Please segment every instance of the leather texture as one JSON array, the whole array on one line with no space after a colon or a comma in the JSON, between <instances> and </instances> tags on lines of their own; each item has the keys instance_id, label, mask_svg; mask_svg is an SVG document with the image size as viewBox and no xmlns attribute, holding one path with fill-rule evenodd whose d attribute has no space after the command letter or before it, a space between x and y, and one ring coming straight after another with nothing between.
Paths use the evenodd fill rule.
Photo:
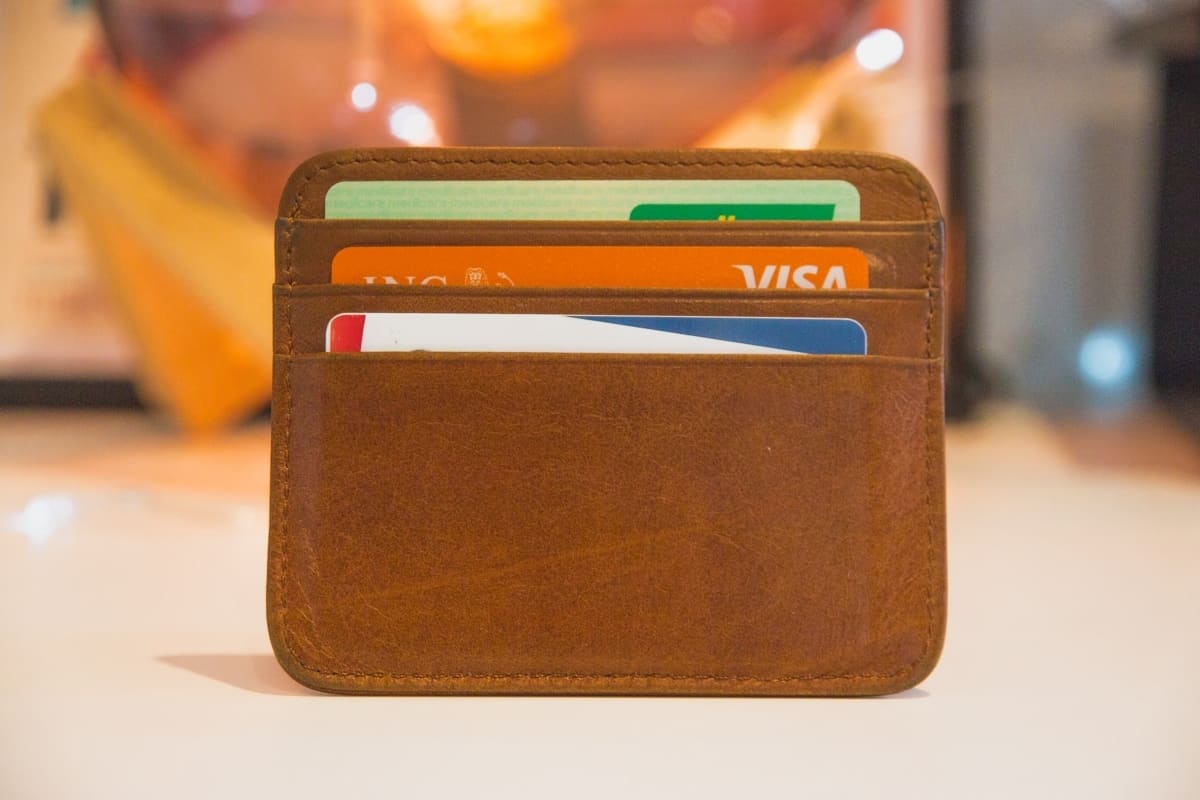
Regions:
<instances>
[{"instance_id":1,"label":"leather texture","mask_svg":"<svg viewBox=\"0 0 1200 800\"><path fill-rule=\"evenodd\" d=\"M929 185L909 164L886 156L827 152L408 149L335 152L300 166L284 193L278 225L267 618L273 646L284 669L308 687L347 693L466 693L771 695L870 695L900 691L921 682L938 660L945 628L945 516L943 464L941 218ZM869 256L872 289L860 291L571 290L328 285L332 254L350 244L609 244L821 244L861 246ZM854 182L863 198L861 223L510 223L323 220L323 191L340 180L602 178L837 178ZM848 316L868 329L868 356L742 356L453 353L324 353L324 330L332 315L360 311Z\"/></svg>"}]
</instances>

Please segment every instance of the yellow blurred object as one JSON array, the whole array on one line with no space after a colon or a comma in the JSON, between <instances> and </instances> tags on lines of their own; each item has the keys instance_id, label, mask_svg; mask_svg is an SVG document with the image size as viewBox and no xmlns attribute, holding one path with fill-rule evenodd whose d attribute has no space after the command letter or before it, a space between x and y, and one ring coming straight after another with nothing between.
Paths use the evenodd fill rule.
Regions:
<instances>
[{"instance_id":1,"label":"yellow blurred object","mask_svg":"<svg viewBox=\"0 0 1200 800\"><path fill-rule=\"evenodd\" d=\"M87 229L104 275L139 346L141 388L149 400L164 407L186 430L203 430L227 424L264 406L269 398L271 367L270 289L273 270L273 232L270 224L251 215L243 198L204 168L174 133L115 80L103 75L84 77L49 101L40 111L35 126L51 168L61 182L69 204Z\"/></svg>"},{"instance_id":2,"label":"yellow blurred object","mask_svg":"<svg viewBox=\"0 0 1200 800\"><path fill-rule=\"evenodd\" d=\"M696 145L701 147L724 148L782 146L794 149L810 149L820 146L853 149L870 149L870 143L865 141L829 141L829 133L834 127L834 119L849 90L869 76L855 58L853 50L849 50L823 63L795 67L743 111L704 136Z\"/></svg>"},{"instance_id":3,"label":"yellow blurred object","mask_svg":"<svg viewBox=\"0 0 1200 800\"><path fill-rule=\"evenodd\" d=\"M430 44L441 56L468 72L487 77L523 77L548 71L566 60L574 46L574 37L555 0L416 0L416 7L428 25Z\"/></svg>"}]
</instances>

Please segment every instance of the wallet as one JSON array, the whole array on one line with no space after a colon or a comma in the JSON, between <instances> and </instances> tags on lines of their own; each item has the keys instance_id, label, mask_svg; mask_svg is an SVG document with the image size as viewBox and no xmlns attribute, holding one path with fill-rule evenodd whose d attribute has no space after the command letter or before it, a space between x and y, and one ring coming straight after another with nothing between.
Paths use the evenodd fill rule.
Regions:
<instances>
[{"instance_id":1,"label":"wallet","mask_svg":"<svg viewBox=\"0 0 1200 800\"><path fill-rule=\"evenodd\" d=\"M283 668L305 686L332 692L411 694L876 695L912 688L934 669L944 637L946 580L943 434L942 219L930 185L909 163L879 154L814 151L408 148L337 151L300 165L284 189L277 223L267 620L273 648ZM807 290L331 284L331 262L347 246L441 245L858 247L869 262L870 288ZM340 183L369 181L590 181L611 179L734 181L845 181L857 189L861 206L856 220L402 219L326 218L326 193ZM859 321L869 337L866 355L621 352L327 352L326 329L335 315L417 313L846 318Z\"/></svg>"}]
</instances>

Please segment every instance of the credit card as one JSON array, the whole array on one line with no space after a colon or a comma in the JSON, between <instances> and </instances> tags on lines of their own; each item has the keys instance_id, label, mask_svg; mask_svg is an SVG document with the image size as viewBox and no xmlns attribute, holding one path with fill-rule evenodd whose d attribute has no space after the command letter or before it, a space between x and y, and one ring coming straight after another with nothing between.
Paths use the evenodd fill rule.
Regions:
<instances>
[{"instance_id":1,"label":"credit card","mask_svg":"<svg viewBox=\"0 0 1200 800\"><path fill-rule=\"evenodd\" d=\"M858 321L844 318L576 315L449 313L346 313L333 317L326 328L326 351L341 353L411 351L480 352L728 354L791 354L862 355L867 352L866 331Z\"/></svg>"},{"instance_id":2,"label":"credit card","mask_svg":"<svg viewBox=\"0 0 1200 800\"><path fill-rule=\"evenodd\" d=\"M330 186L325 198L325 218L336 219L546 220L767 220L858 221L860 217L860 196L856 186L845 180L776 180L581 179L565 180L345 181Z\"/></svg>"},{"instance_id":3,"label":"credit card","mask_svg":"<svg viewBox=\"0 0 1200 800\"><path fill-rule=\"evenodd\" d=\"M714 246L548 246L542 245L452 246L353 246L342 249L334 257L331 268L332 283L453 286L664 288L705 288L791 290L864 289L869 287L868 257L859 249L846 247Z\"/></svg>"}]
</instances>

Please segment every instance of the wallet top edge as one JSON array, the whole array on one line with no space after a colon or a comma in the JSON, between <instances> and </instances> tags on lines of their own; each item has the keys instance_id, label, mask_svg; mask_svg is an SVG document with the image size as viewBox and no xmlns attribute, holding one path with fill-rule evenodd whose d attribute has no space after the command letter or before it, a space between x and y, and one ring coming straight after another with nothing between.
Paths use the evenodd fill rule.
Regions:
<instances>
[{"instance_id":1,"label":"wallet top edge","mask_svg":"<svg viewBox=\"0 0 1200 800\"><path fill-rule=\"evenodd\" d=\"M888 154L844 151L705 149L520 148L407 148L338 149L314 156L298 166L284 187L278 211L281 221L324 218L324 193L337 182L352 180L557 179L633 179L771 179L792 178L850 180L861 193L862 221L922 221L936 224L942 213L930 184L918 169L903 159Z\"/></svg>"}]
</instances>

